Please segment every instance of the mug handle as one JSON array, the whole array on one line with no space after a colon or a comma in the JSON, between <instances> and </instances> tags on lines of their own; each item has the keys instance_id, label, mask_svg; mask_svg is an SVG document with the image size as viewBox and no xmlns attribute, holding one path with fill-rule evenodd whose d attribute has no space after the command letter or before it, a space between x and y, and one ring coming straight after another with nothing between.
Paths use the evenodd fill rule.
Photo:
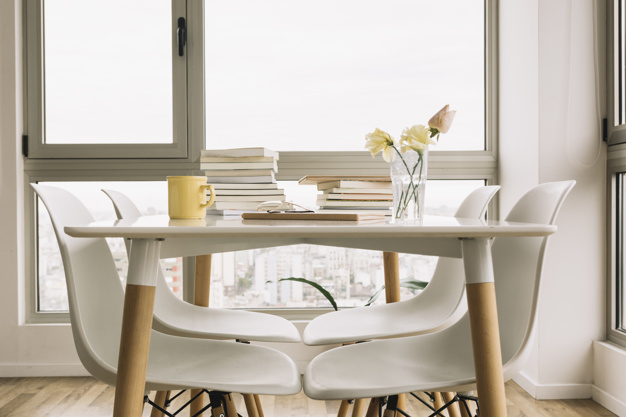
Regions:
<instances>
[{"instance_id":1,"label":"mug handle","mask_svg":"<svg viewBox=\"0 0 626 417\"><path fill-rule=\"evenodd\" d=\"M204 208L211 206L215 199L215 194L213 185L209 185L208 184L204 185L201 185L201 190L209 190L211 195L210 196L209 200L205 203L201 203L201 207Z\"/></svg>"}]
</instances>

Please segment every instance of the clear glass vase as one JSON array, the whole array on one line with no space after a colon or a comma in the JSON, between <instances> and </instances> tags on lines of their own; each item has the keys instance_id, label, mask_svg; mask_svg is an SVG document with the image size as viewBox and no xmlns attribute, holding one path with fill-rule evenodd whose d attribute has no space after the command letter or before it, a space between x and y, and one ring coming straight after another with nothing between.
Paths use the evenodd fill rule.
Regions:
<instances>
[{"instance_id":1,"label":"clear glass vase","mask_svg":"<svg viewBox=\"0 0 626 417\"><path fill-rule=\"evenodd\" d=\"M421 152L410 150L396 156L390 165L390 172L393 189L393 219L397 222L415 222L423 219L424 211L424 200L427 175L428 153L428 149Z\"/></svg>"}]
</instances>

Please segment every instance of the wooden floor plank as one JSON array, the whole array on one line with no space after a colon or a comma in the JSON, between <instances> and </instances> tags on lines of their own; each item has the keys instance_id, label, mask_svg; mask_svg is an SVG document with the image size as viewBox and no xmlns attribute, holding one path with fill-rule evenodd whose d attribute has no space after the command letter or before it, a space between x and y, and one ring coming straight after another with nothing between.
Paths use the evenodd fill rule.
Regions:
<instances>
[{"instance_id":1,"label":"wooden floor plank","mask_svg":"<svg viewBox=\"0 0 626 417\"><path fill-rule=\"evenodd\" d=\"M114 388L101 383L90 377L53 378L0 378L0 417L110 417L113 408ZM572 400L536 400L511 380L506 386L508 417L616 417L612 413L593 401L588 399ZM291 396L260 396L265 417L284 417L288 416L309 417L328 417L335 416L339 407L339 401L314 401L301 393ZM426 417L432 412L417 400L407 396L407 412L413 417ZM244 417L248 417L241 394L234 394L233 396L238 412ZM169 409L172 413L189 400L188 394L183 394L173 402ZM146 405L142 417L148 417L151 411L150 407ZM183 410L178 417L189 417L189 410ZM423 393L419 397L428 399Z\"/></svg>"}]
</instances>

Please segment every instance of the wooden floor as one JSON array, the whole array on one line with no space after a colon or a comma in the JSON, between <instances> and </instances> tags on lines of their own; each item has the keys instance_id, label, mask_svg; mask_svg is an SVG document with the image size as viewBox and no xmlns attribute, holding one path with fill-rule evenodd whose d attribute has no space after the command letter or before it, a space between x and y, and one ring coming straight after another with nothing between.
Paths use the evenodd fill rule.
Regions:
<instances>
[{"instance_id":1,"label":"wooden floor","mask_svg":"<svg viewBox=\"0 0 626 417\"><path fill-rule=\"evenodd\" d=\"M74 377L56 378L0 378L0 417L108 417L112 415L114 389L87 377ZM591 400L549 400L538 401L529 396L526 392L513 382L508 382L506 388L509 417L602 417L615 415ZM312 400L301 394L284 397L261 396L265 417L285 417L290 416L313 417L335 417L340 403L336 401L325 402ZM417 401L412 400L407 407L409 414L414 417L424 417L429 415L428 410ZM234 395L238 411L242 416L247 416L241 395ZM175 411L179 405L188 400L186 394L175 401L170 407L169 412ZM150 416L150 407L146 406L143 416ZM189 411L185 410L177 416L188 417Z\"/></svg>"}]
</instances>

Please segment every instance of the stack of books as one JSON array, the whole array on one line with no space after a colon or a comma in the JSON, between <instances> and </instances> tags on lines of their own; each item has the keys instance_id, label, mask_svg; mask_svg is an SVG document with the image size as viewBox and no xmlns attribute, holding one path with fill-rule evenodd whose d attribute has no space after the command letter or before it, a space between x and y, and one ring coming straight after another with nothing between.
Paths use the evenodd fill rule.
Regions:
<instances>
[{"instance_id":1,"label":"stack of books","mask_svg":"<svg viewBox=\"0 0 626 417\"><path fill-rule=\"evenodd\" d=\"M391 210L393 203L392 183L389 177L381 176L308 176L300 179L299 184L317 184L317 189L322 192L317 196L317 203L320 212L325 211L336 211L343 210L358 211L391 215Z\"/></svg>"},{"instance_id":2,"label":"stack of books","mask_svg":"<svg viewBox=\"0 0 626 417\"><path fill-rule=\"evenodd\" d=\"M207 177L207 182L214 186L216 196L214 204L207 210L207 214L239 214L246 211L255 211L260 202L271 201L285 201L284 190L279 188L275 178L277 170L278 152L260 147L258 148L248 148L205 150L201 151L200 167Z\"/></svg>"}]
</instances>

